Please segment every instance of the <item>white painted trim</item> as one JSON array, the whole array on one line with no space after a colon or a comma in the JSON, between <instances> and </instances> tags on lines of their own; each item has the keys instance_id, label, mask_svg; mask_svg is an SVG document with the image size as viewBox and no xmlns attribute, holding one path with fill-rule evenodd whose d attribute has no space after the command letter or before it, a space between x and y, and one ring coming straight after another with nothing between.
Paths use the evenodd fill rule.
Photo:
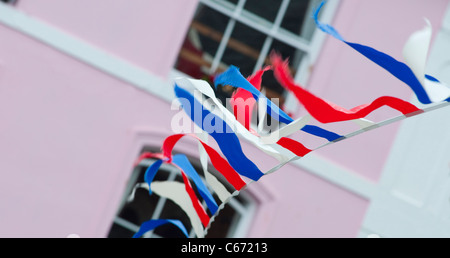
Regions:
<instances>
[{"instance_id":1,"label":"white painted trim","mask_svg":"<svg viewBox=\"0 0 450 258\"><path fill-rule=\"evenodd\" d=\"M247 206L240 210L237 209L238 206L242 206L237 200L233 198L231 199L229 204L232 205L232 202L236 202L234 207L241 216L240 220L234 225L235 227L231 230L227 236L228 237L237 238L241 238L246 237L249 231L251 225L254 218L254 215L257 208L257 204L256 204L254 199L253 198L249 198L248 194L242 194L244 195L239 195L247 201Z\"/></svg>"},{"instance_id":2,"label":"white painted trim","mask_svg":"<svg viewBox=\"0 0 450 258\"><path fill-rule=\"evenodd\" d=\"M136 225L126 220L119 217L115 217L114 222L115 223L130 231L134 232L134 233L139 231L139 226Z\"/></svg>"},{"instance_id":3,"label":"white painted trim","mask_svg":"<svg viewBox=\"0 0 450 258\"><path fill-rule=\"evenodd\" d=\"M316 27L316 32L313 36L311 40L312 44L311 55L311 63L316 63L316 62L325 40L328 36L328 34L324 33L318 29ZM337 10L340 4L340 0L335 0L331 1L328 1L321 12L320 16L320 20L324 23L328 24L332 24L332 21Z\"/></svg>"},{"instance_id":4,"label":"white painted trim","mask_svg":"<svg viewBox=\"0 0 450 258\"><path fill-rule=\"evenodd\" d=\"M442 27L441 29L445 30L450 31L450 4L448 4L445 15L443 20Z\"/></svg>"},{"instance_id":5,"label":"white painted trim","mask_svg":"<svg viewBox=\"0 0 450 258\"><path fill-rule=\"evenodd\" d=\"M222 38L219 45L214 57L213 61L209 70L209 73L212 74L216 71L220 64L224 53L225 53L228 41L230 39L231 35L236 23L236 20L232 19L230 19L227 25Z\"/></svg>"},{"instance_id":6,"label":"white painted trim","mask_svg":"<svg viewBox=\"0 0 450 258\"><path fill-rule=\"evenodd\" d=\"M256 22L248 17L252 16L250 12L242 9L241 14L242 15L236 16L234 11L228 9L221 4L219 4L215 1L204 0L200 0L200 2L219 12L223 13L223 14L232 18L239 22L240 22L260 32L283 42L293 47L298 48L304 51L309 51L310 46L307 42L298 36L294 39L293 37L287 35L280 30L274 31L271 26L267 28L266 23L260 23Z\"/></svg>"},{"instance_id":7,"label":"white painted trim","mask_svg":"<svg viewBox=\"0 0 450 258\"><path fill-rule=\"evenodd\" d=\"M61 30L51 26L20 11L9 5L0 4L0 24L4 25L16 31L20 32L80 61L110 75L167 101L171 101L174 95L171 88L167 86L172 84L169 79L161 78L142 68L126 60L108 53L100 48L73 36Z\"/></svg>"},{"instance_id":8,"label":"white painted trim","mask_svg":"<svg viewBox=\"0 0 450 258\"><path fill-rule=\"evenodd\" d=\"M263 66L267 55L273 42L273 38L269 36L267 36L265 40L261 49L260 54L256 62L253 72L254 73ZM272 27L272 31L274 32L279 29L281 23L287 10L288 4L289 4L289 0L283 0Z\"/></svg>"},{"instance_id":9,"label":"white painted trim","mask_svg":"<svg viewBox=\"0 0 450 258\"><path fill-rule=\"evenodd\" d=\"M394 195L387 189L378 191L378 195L372 199L364 220L362 226L363 229L373 232L383 237L388 237L392 238L401 237L427 237L431 238L450 237L450 232L448 231L448 227L443 227L445 222L441 219L430 215L427 211L410 203L406 202L402 199Z\"/></svg>"},{"instance_id":10,"label":"white painted trim","mask_svg":"<svg viewBox=\"0 0 450 258\"><path fill-rule=\"evenodd\" d=\"M327 35L318 29L317 28L313 35L310 41L308 51L305 51L305 55L302 59L297 70L294 80L306 88L309 88L307 83L311 74L310 69L317 61L317 59L325 41ZM331 23L332 20L340 3L340 0L335 0L327 2L327 3L321 14L321 21L327 23ZM285 102L285 107L287 111L296 112L299 110L299 103L293 94L287 94Z\"/></svg>"},{"instance_id":11,"label":"white painted trim","mask_svg":"<svg viewBox=\"0 0 450 258\"><path fill-rule=\"evenodd\" d=\"M363 237L369 233L375 233L383 237L415 237L446 238L450 237L450 225L445 208L448 204L448 191L432 195L430 190L444 187L436 184L445 183L446 171L442 169L442 164L439 169L436 163L447 162L445 158L447 152L442 148L449 139L443 134L429 134L423 137L416 135L424 128L432 126L428 122L440 122L431 116L412 119L401 125L397 133L377 187L377 193L372 199L361 228L359 236ZM439 75L441 66L448 62L448 56L442 55L447 48L450 31L450 2L442 21L442 26L435 39L428 58L427 72L442 79ZM430 145L435 146L434 152L420 155L421 163L429 163L429 169L423 173L421 178L406 182L402 178L402 173L408 173L409 181L409 167L416 167L418 163L399 161L398 158L407 157L410 149L416 147L428 149ZM407 195L421 184L424 189L416 189L420 193L416 196ZM442 129L441 132L445 132L445 128L449 128L447 123L434 124ZM442 107L446 103L425 108L428 111ZM421 108L423 108L414 97L412 102ZM448 107L440 112L449 112ZM441 146L433 145L442 142ZM412 140L416 144L411 144Z\"/></svg>"},{"instance_id":12,"label":"white painted trim","mask_svg":"<svg viewBox=\"0 0 450 258\"><path fill-rule=\"evenodd\" d=\"M376 183L366 178L325 158L324 158L317 154L311 153L302 158L291 162L291 163L308 172L347 190L369 200L373 198L377 193Z\"/></svg>"}]
</instances>

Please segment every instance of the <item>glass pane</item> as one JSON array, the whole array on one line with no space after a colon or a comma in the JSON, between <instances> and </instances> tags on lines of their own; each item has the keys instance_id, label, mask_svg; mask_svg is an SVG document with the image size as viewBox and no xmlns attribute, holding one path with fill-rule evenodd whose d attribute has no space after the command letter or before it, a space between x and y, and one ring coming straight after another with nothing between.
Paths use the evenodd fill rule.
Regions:
<instances>
[{"instance_id":1,"label":"glass pane","mask_svg":"<svg viewBox=\"0 0 450 258\"><path fill-rule=\"evenodd\" d=\"M239 220L240 216L228 203L215 219L207 233L206 238L224 238L228 236L230 229L234 229L235 227L234 223L235 225Z\"/></svg>"},{"instance_id":2,"label":"glass pane","mask_svg":"<svg viewBox=\"0 0 450 258\"><path fill-rule=\"evenodd\" d=\"M230 11L234 11L235 10L237 5L239 2L239 0L209 0L206 2L212 2L221 6L226 9Z\"/></svg>"},{"instance_id":3,"label":"glass pane","mask_svg":"<svg viewBox=\"0 0 450 258\"><path fill-rule=\"evenodd\" d=\"M185 212L176 204L170 200L167 200L159 218L162 219L171 219L180 220L186 228L189 233L191 229L191 224L189 219ZM185 235L176 226L167 224L159 227L154 230L154 233L161 237L168 238L185 238Z\"/></svg>"},{"instance_id":4,"label":"glass pane","mask_svg":"<svg viewBox=\"0 0 450 258\"><path fill-rule=\"evenodd\" d=\"M311 1L305 0L291 0L287 10L281 24L281 28L282 28L296 35L298 35L310 41L315 28L314 20L311 18L313 7L315 1Z\"/></svg>"},{"instance_id":5,"label":"glass pane","mask_svg":"<svg viewBox=\"0 0 450 258\"><path fill-rule=\"evenodd\" d=\"M248 205L248 201L244 195L242 194L240 194L232 198L235 198L238 202L244 206L247 206Z\"/></svg>"},{"instance_id":6,"label":"glass pane","mask_svg":"<svg viewBox=\"0 0 450 258\"><path fill-rule=\"evenodd\" d=\"M262 46L266 37L266 35L247 26L241 23L237 22L233 31L231 37L228 42L227 47L221 60L223 64L230 65L234 65L240 68L241 73L245 76L252 74L254 68L259 57Z\"/></svg>"},{"instance_id":7,"label":"glass pane","mask_svg":"<svg viewBox=\"0 0 450 258\"><path fill-rule=\"evenodd\" d=\"M117 224L113 224L108 235L108 238L132 238L135 233Z\"/></svg>"},{"instance_id":8,"label":"glass pane","mask_svg":"<svg viewBox=\"0 0 450 258\"><path fill-rule=\"evenodd\" d=\"M233 3L233 4L237 5L237 2L238 4L239 0L224 0L227 2Z\"/></svg>"},{"instance_id":9,"label":"glass pane","mask_svg":"<svg viewBox=\"0 0 450 258\"><path fill-rule=\"evenodd\" d=\"M301 61L305 54L304 52L296 48L281 41L277 40L273 40L271 47L271 52L273 51L281 55L283 59L288 59L289 64L292 76L295 76L295 74L298 68Z\"/></svg>"},{"instance_id":10,"label":"glass pane","mask_svg":"<svg viewBox=\"0 0 450 258\"><path fill-rule=\"evenodd\" d=\"M275 52L281 55L283 59L288 59L291 72L292 76L295 76L296 71L304 54L303 52L289 45L278 40L273 40L269 53ZM277 81L273 75L273 72L269 71L263 75L263 86L266 90L266 94L268 98L280 98L280 105L284 105L284 98L283 94L285 90ZM266 58L266 64L270 61Z\"/></svg>"},{"instance_id":11,"label":"glass pane","mask_svg":"<svg viewBox=\"0 0 450 258\"><path fill-rule=\"evenodd\" d=\"M204 5L200 4L181 48L176 65L176 69L195 78L201 78L206 79L209 77L208 72L209 68L218 48L229 20L228 17Z\"/></svg>"},{"instance_id":12,"label":"glass pane","mask_svg":"<svg viewBox=\"0 0 450 258\"><path fill-rule=\"evenodd\" d=\"M254 68L259 57L262 46L266 37L267 36L241 23L237 22L227 44L227 47L222 57L221 64L216 72L218 73L223 71L228 68L229 65L233 65L240 68L240 72L246 77L253 73ZM230 98L234 89L233 87L226 85L217 88L216 94L222 103L227 104L227 98Z\"/></svg>"},{"instance_id":13,"label":"glass pane","mask_svg":"<svg viewBox=\"0 0 450 258\"><path fill-rule=\"evenodd\" d=\"M258 16L271 22L274 22L278 12L280 6L282 2L281 0L247 0L244 6L244 9Z\"/></svg>"},{"instance_id":14,"label":"glass pane","mask_svg":"<svg viewBox=\"0 0 450 258\"><path fill-rule=\"evenodd\" d=\"M290 68L291 74L294 77L301 60L304 55L305 54L301 51L278 40L273 40L269 53L275 52L281 55L283 59L288 59ZM265 95L281 108L283 109L285 101L285 89L278 82L274 76L272 71L268 71L263 75L262 88L265 92ZM272 119L268 116L264 122L265 125L264 130L268 132L272 132L278 128L279 124L277 121ZM267 56L266 60L266 64L268 64L269 60Z\"/></svg>"},{"instance_id":15,"label":"glass pane","mask_svg":"<svg viewBox=\"0 0 450 258\"><path fill-rule=\"evenodd\" d=\"M126 203L119 215L117 216L132 223L139 226L144 222L150 219L160 198L156 194L149 195L148 191L142 188L136 190L135 194L135 198L132 202Z\"/></svg>"},{"instance_id":16,"label":"glass pane","mask_svg":"<svg viewBox=\"0 0 450 258\"><path fill-rule=\"evenodd\" d=\"M161 169L155 174L154 181L165 181L168 179L169 173L166 171ZM141 169L136 183L140 183L145 182L144 177L146 171L148 167L147 166L143 166Z\"/></svg>"}]
</instances>

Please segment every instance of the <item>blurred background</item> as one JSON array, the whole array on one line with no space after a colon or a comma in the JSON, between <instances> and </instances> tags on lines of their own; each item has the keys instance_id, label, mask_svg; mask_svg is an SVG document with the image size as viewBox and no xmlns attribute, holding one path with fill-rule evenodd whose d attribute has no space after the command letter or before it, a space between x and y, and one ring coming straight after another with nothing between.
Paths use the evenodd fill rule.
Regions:
<instances>
[{"instance_id":1,"label":"blurred background","mask_svg":"<svg viewBox=\"0 0 450 258\"><path fill-rule=\"evenodd\" d=\"M143 181L144 170L155 161L147 158L134 167L133 163L142 152L159 150L164 139L171 134L171 118L179 111L173 107L173 78L184 76L212 81L215 75L235 64L246 77L270 62L268 57L273 50L289 60L289 67L297 83L321 97L348 108L370 102L380 96L387 95L402 98L420 106L410 88L339 41L318 30L311 17L321 0L95 0L0 0L0 237L131 237L145 220L162 218L179 219L187 226L191 236L195 237L188 216L169 199L138 190L134 201L128 203L127 198L135 184ZM450 124L448 107L386 126L328 146L287 165L251 185L229 203L212 224L207 237L450 237ZM450 83L450 0L402 0L390 1L328 0L318 18L334 26L346 40L371 46L402 61L402 47L410 34L424 27L426 17L434 28L426 72L442 81ZM295 119L307 112L267 71L263 78L262 91L270 98L278 98L281 107ZM244 152L264 171L276 165L277 161L243 141ZM186 139L176 145L175 152L188 155L195 168L201 171L196 142ZM183 182L179 171L165 164L157 174L155 181L173 180ZM173 225L165 225L149 233L144 237L183 237ZM311 149L325 143L299 131L292 137ZM366 118L377 122L399 115L395 111L383 107ZM320 126L342 134L358 129L356 125L335 123ZM235 89L226 85L217 89L216 94L225 103ZM234 190L212 167L208 167L229 190Z\"/></svg>"}]
</instances>

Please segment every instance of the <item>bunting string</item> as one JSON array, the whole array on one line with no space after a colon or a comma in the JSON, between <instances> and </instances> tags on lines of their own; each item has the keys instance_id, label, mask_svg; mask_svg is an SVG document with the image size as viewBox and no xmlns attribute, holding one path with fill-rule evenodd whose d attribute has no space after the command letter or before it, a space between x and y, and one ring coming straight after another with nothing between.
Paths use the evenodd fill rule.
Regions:
<instances>
[{"instance_id":1,"label":"bunting string","mask_svg":"<svg viewBox=\"0 0 450 258\"><path fill-rule=\"evenodd\" d=\"M172 200L189 217L193 230L197 237L204 237L216 217L229 201L252 183L258 181L262 176L275 172L286 164L303 157L311 152L362 133L417 115L448 106L450 102L450 88L432 76L424 74L431 35L431 26L428 21L425 28L413 33L406 42L403 51L405 62L401 62L384 53L366 45L346 41L335 28L318 20L318 15L324 3L323 1L314 12L312 17L320 30L347 45L381 67L408 86L420 102L427 106L420 108L407 101L391 96L379 96L369 103L364 103L353 108L348 109L317 96L295 82L288 69L288 60L283 60L276 52L270 55L271 65L264 67L245 79L236 66L231 66L224 72L215 77L213 87L207 81L184 78L175 79L174 91L183 111L202 132L197 134L181 133L168 136L163 142L160 153L145 152L135 161L135 167L144 159L156 160L145 171L144 182L136 185L131 194L129 200L133 200L136 188L145 188L150 195L154 193ZM285 89L293 94L308 114L295 120L263 94L261 89L263 73L273 69L274 77ZM186 155L172 153L177 143L186 136L198 141L200 159L203 170L203 178L195 169ZM241 141L242 139L278 161L277 165L264 172L246 155ZM189 235L185 227L179 220L169 219L158 219L144 222L134 237L140 237L147 232L165 224L175 225L187 238ZM154 181L155 176L164 162L178 168L183 178L183 183L177 182ZM216 96L214 90L219 85L229 85L236 89L230 100L231 111L224 106ZM369 121L366 117L385 105L399 112L397 116L378 122ZM313 149L290 137L302 130L310 136L327 140ZM325 125L337 122L357 123L360 129L344 134L325 129ZM269 132L261 131L266 114L280 123L279 129ZM208 170L208 159L210 164L218 171L233 188L231 192ZM256 105L259 123L256 128L252 127L251 120ZM208 144L209 136L217 143L220 153ZM187 88L196 90L199 94L192 94ZM314 121L319 122L321 126L309 124ZM213 197L215 193L218 197L219 202ZM196 192L190 183L194 184Z\"/></svg>"}]
</instances>

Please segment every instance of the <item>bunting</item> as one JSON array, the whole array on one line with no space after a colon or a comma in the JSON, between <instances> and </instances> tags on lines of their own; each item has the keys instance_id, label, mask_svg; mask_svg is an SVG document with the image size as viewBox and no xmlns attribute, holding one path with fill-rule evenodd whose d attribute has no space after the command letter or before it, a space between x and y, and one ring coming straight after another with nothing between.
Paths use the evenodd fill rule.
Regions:
<instances>
[{"instance_id":1,"label":"bunting","mask_svg":"<svg viewBox=\"0 0 450 258\"><path fill-rule=\"evenodd\" d=\"M288 69L288 62L275 53L270 56L271 65L267 66L246 78L240 73L239 68L233 66L215 77L213 87L207 81L184 78L176 79L174 87L174 91L183 111L202 132L201 134L185 133L171 135L164 140L160 153L145 152L137 159L135 166L144 159L155 159L154 163L147 168L144 178L145 183L137 184L130 197L131 201L136 189L142 187L148 190L149 194L155 193L172 200L187 214L197 237L204 237L215 217L230 199L250 184L257 181L263 176L274 172L288 162L302 157L315 150L348 138L403 119L446 106L450 99L450 88L432 76L424 73L431 34L431 26L428 22L425 28L412 34L405 44L403 52L404 62L398 61L386 54L366 45L346 41L335 28L318 20L318 14L324 3L323 1L313 14L313 19L320 30L347 45L387 71L410 88L420 102L428 106L421 109L409 102L392 96L379 96L369 103L363 103L349 110L312 93L294 81ZM262 75L268 70L272 70L277 81L288 91L292 93L309 114L294 120L261 92ZM203 177L197 172L184 154L172 154L173 149L184 136L195 139L199 146L199 155L203 169ZM248 142L269 156L278 160L278 165L264 172L246 154L241 141ZM155 182L154 178L163 162L178 167L184 182ZM161 225L169 223L179 228L185 236L189 235L185 227L179 220L160 219L144 222L134 237L140 237L145 233ZM219 85L229 85L236 89L230 100L231 110L226 108L215 95L214 88ZM399 115L380 122L375 122L365 119L369 114L385 106L397 111ZM325 140L327 142L315 148L305 145L290 136L300 131ZM343 122L356 123L360 128L348 134L343 134L325 129L328 123ZM261 131L266 113L279 122L279 128L271 132ZM231 193L207 168L208 158L210 163L234 189ZM259 124L253 127L251 120L256 105L258 109ZM207 141L209 137L214 140L220 150L216 151ZM202 94L194 94L186 89L193 89ZM318 122L321 126L309 124L314 121ZM195 186L198 196L190 182ZM215 193L219 198L214 198Z\"/></svg>"}]
</instances>

